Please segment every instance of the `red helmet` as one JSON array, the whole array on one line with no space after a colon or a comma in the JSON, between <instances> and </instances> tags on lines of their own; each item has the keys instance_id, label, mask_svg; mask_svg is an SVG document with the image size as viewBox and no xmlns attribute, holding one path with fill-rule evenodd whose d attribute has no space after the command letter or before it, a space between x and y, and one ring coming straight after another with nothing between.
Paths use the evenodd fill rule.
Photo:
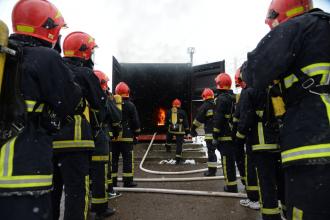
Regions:
<instances>
[{"instance_id":1,"label":"red helmet","mask_svg":"<svg viewBox=\"0 0 330 220\"><path fill-rule=\"evenodd\" d=\"M60 30L65 24L64 19L61 14L59 10L51 3L46 0L21 0L16 3L12 12L12 22L13 32L19 34L32 36L46 41L55 44L59 36Z\"/></svg>"},{"instance_id":2,"label":"red helmet","mask_svg":"<svg viewBox=\"0 0 330 220\"><path fill-rule=\"evenodd\" d=\"M231 87L232 82L230 76L226 73L220 73L215 79L215 81L217 89L224 90L229 90Z\"/></svg>"},{"instance_id":3,"label":"red helmet","mask_svg":"<svg viewBox=\"0 0 330 220\"><path fill-rule=\"evenodd\" d=\"M181 101L178 99L174 99L172 103L172 107L175 107L180 108L181 106Z\"/></svg>"},{"instance_id":4,"label":"red helmet","mask_svg":"<svg viewBox=\"0 0 330 220\"><path fill-rule=\"evenodd\" d=\"M237 69L237 70L235 74L235 86L238 87L244 88L246 87L246 83L242 80L241 73L241 68Z\"/></svg>"},{"instance_id":5,"label":"red helmet","mask_svg":"<svg viewBox=\"0 0 330 220\"><path fill-rule=\"evenodd\" d=\"M115 93L118 95L122 96L123 97L129 97L130 90L128 86L125 82L121 82L119 83L118 83L115 89Z\"/></svg>"},{"instance_id":6,"label":"red helmet","mask_svg":"<svg viewBox=\"0 0 330 220\"><path fill-rule=\"evenodd\" d=\"M107 84L109 80L108 76L103 72L98 70L94 70L94 73L98 78L99 79L102 90L105 90L103 91L107 90L108 86Z\"/></svg>"},{"instance_id":7,"label":"red helmet","mask_svg":"<svg viewBox=\"0 0 330 220\"><path fill-rule=\"evenodd\" d=\"M290 18L301 14L308 11L313 8L313 5L312 0L272 0L271 4L270 4L265 22L272 29L279 24L286 21Z\"/></svg>"},{"instance_id":8,"label":"red helmet","mask_svg":"<svg viewBox=\"0 0 330 220\"><path fill-rule=\"evenodd\" d=\"M93 53L93 49L97 46L93 37L92 38L89 34L82 32L73 32L68 35L65 38L63 43L64 57L77 57L82 58L86 60L90 59Z\"/></svg>"},{"instance_id":9,"label":"red helmet","mask_svg":"<svg viewBox=\"0 0 330 220\"><path fill-rule=\"evenodd\" d=\"M202 93L202 96L203 100L212 99L214 98L214 92L209 88L205 88Z\"/></svg>"}]
</instances>

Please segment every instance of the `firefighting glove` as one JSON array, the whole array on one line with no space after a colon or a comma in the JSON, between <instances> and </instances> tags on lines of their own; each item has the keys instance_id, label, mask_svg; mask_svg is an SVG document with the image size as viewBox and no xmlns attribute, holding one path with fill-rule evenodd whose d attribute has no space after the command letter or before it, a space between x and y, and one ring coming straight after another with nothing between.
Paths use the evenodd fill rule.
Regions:
<instances>
[{"instance_id":1,"label":"firefighting glove","mask_svg":"<svg viewBox=\"0 0 330 220\"><path fill-rule=\"evenodd\" d=\"M212 142L213 147L217 148L219 144L219 140L215 139L213 139Z\"/></svg>"},{"instance_id":2,"label":"firefighting glove","mask_svg":"<svg viewBox=\"0 0 330 220\"><path fill-rule=\"evenodd\" d=\"M194 137L198 136L198 134L196 130L194 129L192 129L190 133L192 137Z\"/></svg>"}]
</instances>

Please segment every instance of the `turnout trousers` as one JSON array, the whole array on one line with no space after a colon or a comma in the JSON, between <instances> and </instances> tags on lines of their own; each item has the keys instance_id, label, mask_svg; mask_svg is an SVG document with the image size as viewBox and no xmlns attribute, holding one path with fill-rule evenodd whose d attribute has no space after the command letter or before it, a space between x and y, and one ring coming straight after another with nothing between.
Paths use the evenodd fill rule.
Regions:
<instances>
[{"instance_id":1,"label":"turnout trousers","mask_svg":"<svg viewBox=\"0 0 330 220\"><path fill-rule=\"evenodd\" d=\"M119 157L121 153L123 160L123 180L124 184L128 184L132 182L133 182L134 170L134 160L133 143L119 142L113 142L112 145L112 176L113 186L117 186L118 167Z\"/></svg>"},{"instance_id":2,"label":"turnout trousers","mask_svg":"<svg viewBox=\"0 0 330 220\"><path fill-rule=\"evenodd\" d=\"M64 216L64 220L83 220L87 219L89 200L89 185L90 151L74 151L72 152L66 152L54 153L53 161L54 163L54 174L53 179L54 189L52 193L53 217L54 220L59 219L61 198L62 196L63 187L64 185L65 199Z\"/></svg>"},{"instance_id":3,"label":"turnout trousers","mask_svg":"<svg viewBox=\"0 0 330 220\"><path fill-rule=\"evenodd\" d=\"M236 170L235 163L235 155L233 143L232 141L220 141L219 146L218 144L217 148L220 152L223 171L224 176L225 180L225 191L232 192L237 192Z\"/></svg>"}]
</instances>

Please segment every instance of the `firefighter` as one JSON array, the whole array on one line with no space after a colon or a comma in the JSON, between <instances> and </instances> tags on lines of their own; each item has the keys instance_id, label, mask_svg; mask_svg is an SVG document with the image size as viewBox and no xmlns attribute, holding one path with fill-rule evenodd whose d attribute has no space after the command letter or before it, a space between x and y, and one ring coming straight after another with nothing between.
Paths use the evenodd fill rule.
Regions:
<instances>
[{"instance_id":1,"label":"firefighter","mask_svg":"<svg viewBox=\"0 0 330 220\"><path fill-rule=\"evenodd\" d=\"M271 219L281 219L280 210L278 201L281 197L277 196L282 192L283 187L280 180L281 179L280 170L280 158L278 141L279 129L279 125L273 113L272 105L270 105L269 94L263 90L258 90L251 88L247 88L241 97L241 116L237 131L238 138L245 136L249 136L249 141L251 145L253 154L253 158L257 174L257 180L258 180L261 211L264 220Z\"/></svg>"},{"instance_id":2,"label":"firefighter","mask_svg":"<svg viewBox=\"0 0 330 220\"><path fill-rule=\"evenodd\" d=\"M90 160L91 154L95 147L94 140L90 124L88 115L84 114L87 105L95 111L98 111L101 116L105 114L105 105L106 95L99 85L99 81L90 67L91 60L93 55L93 51L96 46L95 40L89 35L83 32L73 32L65 37L63 44L64 58L67 65L72 71L75 81L79 84L82 89L84 98L77 109L74 115L70 120L58 133L55 137L53 142L54 156L54 189L52 194L53 204L53 218L58 219L63 186L65 191L65 204L64 219L86 219L88 211L89 191L89 178Z\"/></svg>"},{"instance_id":3,"label":"firefighter","mask_svg":"<svg viewBox=\"0 0 330 220\"><path fill-rule=\"evenodd\" d=\"M205 136L205 140L208 151L208 171L204 172L204 176L214 176L216 175L217 167L217 157L215 153L216 148L212 144L213 135L212 137L213 125L213 119L215 103L214 100L214 92L209 88L205 88L202 93L202 98L204 101L203 105L199 108L196 114L191 130L191 134L194 138L195 137L197 136L196 128L200 127L200 126L204 125Z\"/></svg>"},{"instance_id":4,"label":"firefighter","mask_svg":"<svg viewBox=\"0 0 330 220\"><path fill-rule=\"evenodd\" d=\"M239 101L240 95L239 93L236 97L236 101L235 110L233 117L233 123L232 136L234 140L235 148L235 156L236 164L240 174L242 185L246 185L245 163L245 146L244 142L236 142L236 136L237 126L239 121L240 115L240 103ZM240 79L240 68L236 70L235 77L235 84L236 88L240 88L243 90L246 86L245 82Z\"/></svg>"},{"instance_id":5,"label":"firefighter","mask_svg":"<svg viewBox=\"0 0 330 220\"><path fill-rule=\"evenodd\" d=\"M245 178L245 187L248 198L240 200L240 205L256 210L260 209L259 196L259 189L256 172L255 165L255 158L252 151L250 132L248 135L242 133L241 125L245 126L244 123L246 120L246 110L242 107L244 100L245 94L247 90L247 86L245 82L241 78L241 68L236 72L235 77L236 84L239 84L242 88L238 104L237 105L235 111L234 121L238 121L234 123L233 134L235 131L234 137L236 150L239 149L238 151L244 150L244 144L245 146L245 153L243 152L245 156L244 161L244 166L245 170L244 174ZM239 153L236 151L236 162L241 156L242 152ZM243 116L241 121L241 115ZM245 64L241 65L244 66Z\"/></svg>"},{"instance_id":6,"label":"firefighter","mask_svg":"<svg viewBox=\"0 0 330 220\"><path fill-rule=\"evenodd\" d=\"M167 127L168 128L165 147L166 147L166 151L170 152L171 151L169 143L171 142L174 136L175 136L176 142L176 157L175 155L176 164L180 164L182 160L182 147L184 140L184 134L188 135L189 133L189 129L188 118L186 112L182 109L181 108L181 101L178 99L174 99L172 103L172 108L170 109L166 112L165 123L165 127Z\"/></svg>"},{"instance_id":7,"label":"firefighter","mask_svg":"<svg viewBox=\"0 0 330 220\"><path fill-rule=\"evenodd\" d=\"M119 135L118 138L113 140L112 159L112 174L113 186L117 186L117 182L118 164L120 154L122 154L123 162L123 187L135 187L138 185L133 181L134 173L134 152L133 147L134 141L137 137L141 131L140 128L140 122L137 110L134 104L130 100L130 91L128 86L125 82L121 82L116 85L115 91L116 95L121 95L122 99L120 103L116 103L121 111L122 113L122 123L121 121L122 131Z\"/></svg>"},{"instance_id":8,"label":"firefighter","mask_svg":"<svg viewBox=\"0 0 330 220\"><path fill-rule=\"evenodd\" d=\"M61 29L65 24L64 20L59 11L53 4L44 0L23 0L17 2L12 11L12 25L14 34L11 35L9 47L15 46L19 62L17 70L19 75L18 88L7 88L4 82L2 90L7 89L12 91L18 89L20 98L25 102L24 110L26 114L24 118L19 118L12 123L13 127L8 134L17 133L13 136L9 136L9 141L1 144L0 158L0 201L1 219L29 219L33 220L42 219L52 219L51 206L52 172L53 168L52 159L52 134L63 123L68 115L73 115L75 109L81 99L81 90L74 82L69 69L55 50L51 49L57 40ZM10 75L18 74L11 69ZM12 113L17 113L18 109L12 109ZM11 105L14 100L10 99ZM9 55L8 61L12 59Z\"/></svg>"},{"instance_id":9,"label":"firefighter","mask_svg":"<svg viewBox=\"0 0 330 220\"><path fill-rule=\"evenodd\" d=\"M235 100L232 90L230 88L232 82L230 76L226 73L220 73L215 79L218 95L215 101L216 105L213 120L213 145L220 151L221 155L221 159L225 181L224 191L229 192L237 192L236 170L235 165L235 155L231 133L232 133L230 121L232 118L233 111Z\"/></svg>"},{"instance_id":10,"label":"firefighter","mask_svg":"<svg viewBox=\"0 0 330 220\"><path fill-rule=\"evenodd\" d=\"M108 181L107 174L108 176L109 156L109 144L110 138L108 134L109 132L108 122L114 118L118 127L120 122L120 117L119 111L112 102L108 99L107 106L109 107L114 106L111 109L116 111L108 111L102 122L102 120L98 112L92 109L91 108L89 112L91 125L92 127L95 145L95 149L92 156L90 173L91 177L91 192L92 196L91 207L91 211L96 213L95 219L103 219L111 215L115 212L113 208L108 208ZM98 70L94 70L94 74L98 77L101 87L106 95L108 88L107 84L109 80L107 76L104 72Z\"/></svg>"},{"instance_id":11,"label":"firefighter","mask_svg":"<svg viewBox=\"0 0 330 220\"><path fill-rule=\"evenodd\" d=\"M271 30L260 42L256 48L248 54L248 59L246 69L243 73L243 79L255 89L264 89L273 84L274 80L280 80L280 89L286 110L280 135L281 156L285 179L285 193L288 219L330 219L329 201L330 195L330 170L330 98L329 94L330 46L330 36L329 15L318 9L312 9L312 0L273 0L270 5L266 21Z\"/></svg>"}]
</instances>

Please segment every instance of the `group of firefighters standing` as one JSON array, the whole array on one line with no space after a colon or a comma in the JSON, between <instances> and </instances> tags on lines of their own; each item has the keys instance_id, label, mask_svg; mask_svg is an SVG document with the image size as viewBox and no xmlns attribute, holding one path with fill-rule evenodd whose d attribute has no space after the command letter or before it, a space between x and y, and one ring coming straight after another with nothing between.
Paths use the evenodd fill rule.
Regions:
<instances>
[{"instance_id":1,"label":"group of firefighters standing","mask_svg":"<svg viewBox=\"0 0 330 220\"><path fill-rule=\"evenodd\" d=\"M129 87L123 81L116 86L116 96L110 93L107 86L108 78L102 71L94 70L93 56L96 43L89 34L82 32L73 32L65 37L62 48L60 43L60 31L66 24L58 9L46 0L19 0L12 11L13 34L9 38L8 46L2 44L1 51L7 53L1 87L0 106L0 204L1 216L5 219L58 219L63 188L65 193L64 219L86 219L89 207L89 197L91 193L91 211L96 212L96 219L103 219L113 214L114 210L108 207L108 197L116 195L112 188L117 185L118 160L121 153L123 158L123 187L137 186L133 180L134 166L133 144L140 132L140 123L136 108L129 98ZM330 36L330 15L319 9L312 9L312 0L272 0L266 22L272 29L249 55L235 76L236 84L243 88L237 104L231 89L231 80L229 74L221 73L216 77L217 97L212 90L206 88L202 95L204 102L197 113L190 131L186 114L181 108L180 100L174 100L166 116L166 124L168 128L167 143L175 136L177 144L176 163L181 163L183 138L185 134L197 135L196 129L204 123L205 137L208 153L208 170L204 176L216 176L217 166L216 148L220 151L223 173L225 180L224 192L238 192L235 161L249 198L240 201L241 205L260 210L264 219L281 219L281 211L287 219L321 220L330 219L329 203L330 193ZM64 58L59 55L63 49ZM170 144L165 148L170 151Z\"/></svg>"}]
</instances>

